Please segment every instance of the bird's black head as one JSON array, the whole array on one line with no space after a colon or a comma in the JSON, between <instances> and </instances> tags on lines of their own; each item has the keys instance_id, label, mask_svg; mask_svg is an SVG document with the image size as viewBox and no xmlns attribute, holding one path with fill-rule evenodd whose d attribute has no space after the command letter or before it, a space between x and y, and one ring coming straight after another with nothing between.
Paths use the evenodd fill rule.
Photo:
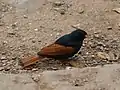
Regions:
<instances>
[{"instance_id":1,"label":"bird's black head","mask_svg":"<svg viewBox=\"0 0 120 90\"><path fill-rule=\"evenodd\" d=\"M79 29L76 29L76 30L70 33L70 37L71 36L73 40L78 41L83 41L86 37L87 33L83 30Z\"/></svg>"}]
</instances>

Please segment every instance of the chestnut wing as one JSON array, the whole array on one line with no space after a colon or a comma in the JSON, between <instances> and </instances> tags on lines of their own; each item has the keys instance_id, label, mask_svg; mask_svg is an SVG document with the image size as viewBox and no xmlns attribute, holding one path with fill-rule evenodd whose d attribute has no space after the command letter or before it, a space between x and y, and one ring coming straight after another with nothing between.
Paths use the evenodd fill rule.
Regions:
<instances>
[{"instance_id":1,"label":"chestnut wing","mask_svg":"<svg viewBox=\"0 0 120 90\"><path fill-rule=\"evenodd\" d=\"M38 52L38 55L49 56L53 56L64 55L68 55L74 53L75 49L74 51L74 48L70 47L63 46L63 45L56 44L52 44L46 47L42 48L40 52Z\"/></svg>"}]
</instances>

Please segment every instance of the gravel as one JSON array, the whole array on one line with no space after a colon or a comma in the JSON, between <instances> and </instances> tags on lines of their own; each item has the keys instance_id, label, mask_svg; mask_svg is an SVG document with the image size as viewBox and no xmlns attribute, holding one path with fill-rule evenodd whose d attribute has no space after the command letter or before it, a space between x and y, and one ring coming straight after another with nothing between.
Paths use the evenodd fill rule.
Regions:
<instances>
[{"instance_id":1,"label":"gravel","mask_svg":"<svg viewBox=\"0 0 120 90\"><path fill-rule=\"evenodd\" d=\"M91 67L99 65L111 64L120 62L120 28L119 21L120 16L119 14L114 12L113 10L115 7L119 8L119 2L118 0L112 1L114 0L106 0L108 1L100 0L92 0L88 1L82 0L63 0L57 1L51 0L45 1L43 0L39 6L38 4L39 0L34 2L34 6L30 7L32 4L31 0L25 1L30 3L10 3L11 0L7 1L2 0L1 2L0 0L0 71L6 73L20 73L41 72L45 70L51 70L70 69L67 67L77 67L81 68L86 67ZM24 57L22 56L34 55L43 47L53 42L62 35L63 35L70 32L74 30L71 26L71 25L76 26L88 32L88 38L85 40L80 53L78 57L78 59L69 61L65 63L63 63L59 60L47 59L37 63L28 70L24 70L19 64L19 60Z\"/></svg>"}]
</instances>

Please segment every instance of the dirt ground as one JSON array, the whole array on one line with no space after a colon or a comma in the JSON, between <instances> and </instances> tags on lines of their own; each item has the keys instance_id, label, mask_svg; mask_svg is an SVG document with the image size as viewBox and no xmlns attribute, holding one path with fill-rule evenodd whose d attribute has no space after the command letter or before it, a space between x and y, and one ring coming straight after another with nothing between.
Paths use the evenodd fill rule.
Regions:
<instances>
[{"instance_id":1,"label":"dirt ground","mask_svg":"<svg viewBox=\"0 0 120 90\"><path fill-rule=\"evenodd\" d=\"M11 73L36 72L41 72L45 70L55 70L64 69L70 65L81 68L85 67L109 64L118 63L120 62L120 14L119 12L115 12L114 9L119 8L120 8L120 1L118 0L0 0L0 72ZM84 30L88 33L88 38L84 41L84 45L81 49L81 54L80 54L78 59L68 62L68 64L62 64L60 61L56 60L51 60L47 59L44 61L38 63L34 66L32 70L23 70L19 64L19 60L25 55L36 55L37 52L43 47L53 42L58 38L61 36L74 30L75 29L70 26L73 25L80 28Z\"/></svg>"}]
</instances>

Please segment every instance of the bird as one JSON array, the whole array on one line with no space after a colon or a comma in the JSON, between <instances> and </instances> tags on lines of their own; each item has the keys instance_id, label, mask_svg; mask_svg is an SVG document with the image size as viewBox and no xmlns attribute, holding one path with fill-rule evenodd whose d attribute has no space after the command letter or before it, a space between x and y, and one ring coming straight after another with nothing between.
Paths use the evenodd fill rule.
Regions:
<instances>
[{"instance_id":1,"label":"bird","mask_svg":"<svg viewBox=\"0 0 120 90\"><path fill-rule=\"evenodd\" d=\"M81 29L76 28L76 30L72 31L73 32L64 35L57 39L54 43L50 44L49 45L44 47L38 52L37 51L37 56L33 56L22 59L21 59L20 63L21 61L21 64L24 68L32 65L44 58L51 58L61 60L66 59L70 59L68 58L72 57L79 52L85 38L86 38L87 34L87 32Z\"/></svg>"}]
</instances>

